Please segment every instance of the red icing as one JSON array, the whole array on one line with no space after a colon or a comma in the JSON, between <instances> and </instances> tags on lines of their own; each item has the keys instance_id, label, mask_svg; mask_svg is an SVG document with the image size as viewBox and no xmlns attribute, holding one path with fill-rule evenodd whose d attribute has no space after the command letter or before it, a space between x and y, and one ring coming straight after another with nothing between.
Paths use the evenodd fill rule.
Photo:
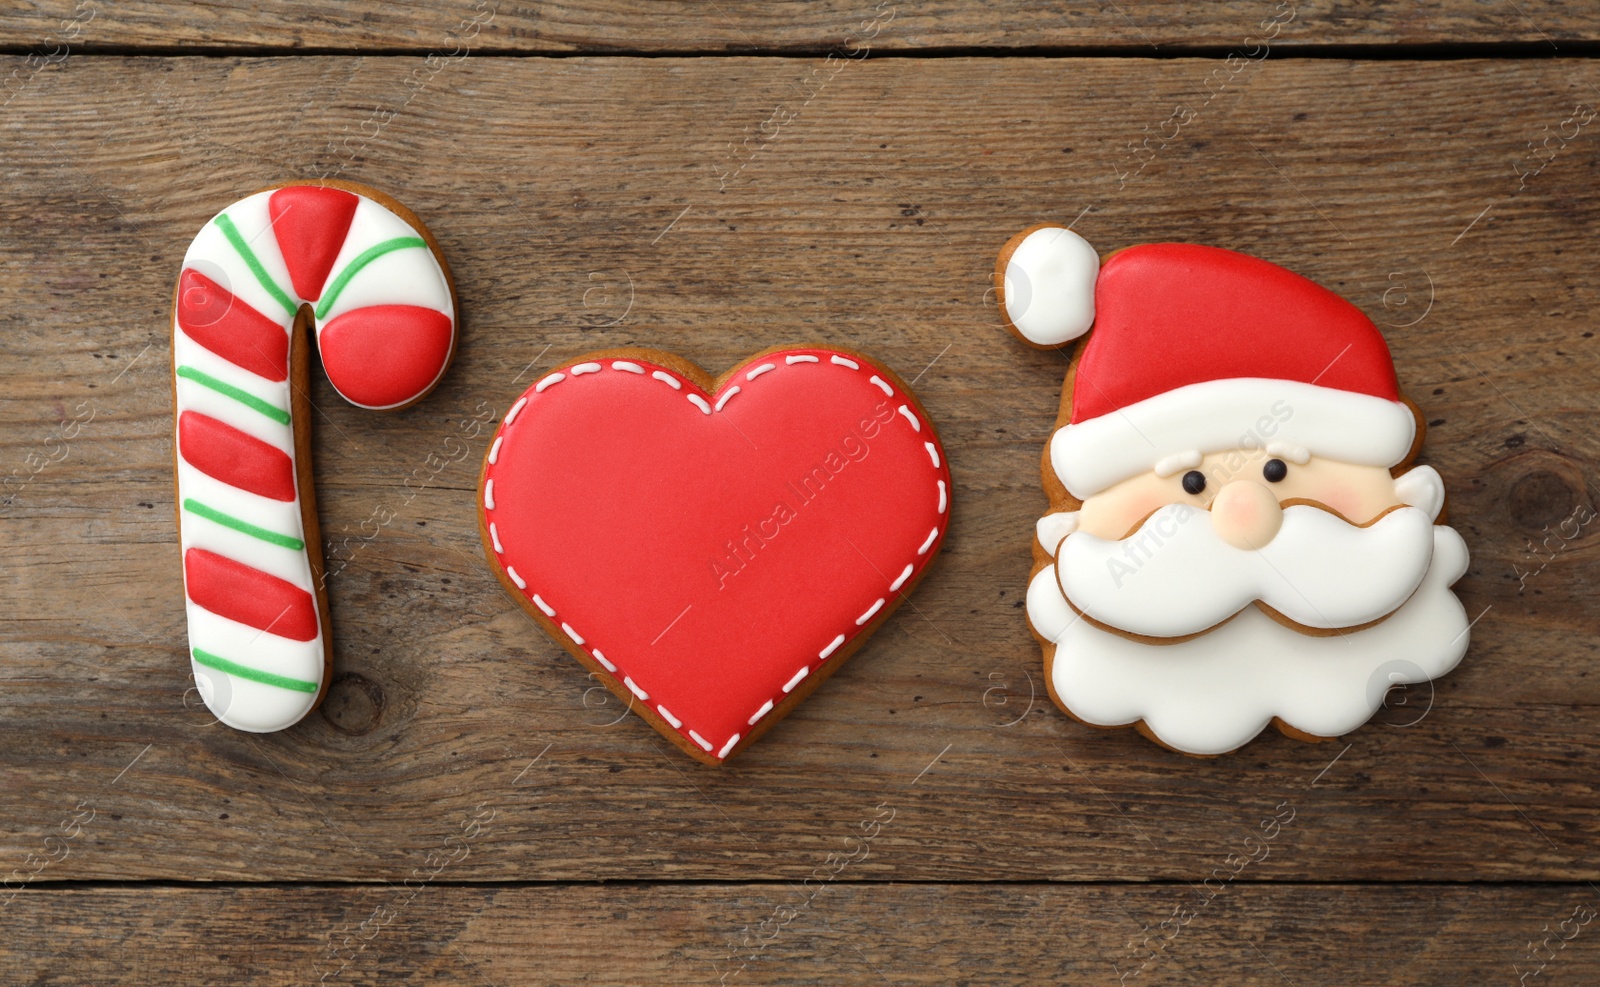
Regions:
<instances>
[{"instance_id":1,"label":"red icing","mask_svg":"<svg viewBox=\"0 0 1600 987\"><path fill-rule=\"evenodd\" d=\"M287 377L289 342L286 329L242 301L204 274L187 268L181 272L177 298L177 318L180 326L189 337L215 354L244 369L272 381L283 381Z\"/></svg>"},{"instance_id":2,"label":"red icing","mask_svg":"<svg viewBox=\"0 0 1600 987\"><path fill-rule=\"evenodd\" d=\"M198 605L211 612L254 628L297 641L310 641L317 636L320 626L313 599L308 592L287 581L221 555L200 548L190 548L185 554L186 587L189 598Z\"/></svg>"},{"instance_id":3,"label":"red icing","mask_svg":"<svg viewBox=\"0 0 1600 987\"><path fill-rule=\"evenodd\" d=\"M179 451L184 460L203 473L230 485L264 497L286 502L295 500L296 489L292 459L279 449L221 421L194 411L184 411L180 416L178 426Z\"/></svg>"},{"instance_id":4,"label":"red icing","mask_svg":"<svg viewBox=\"0 0 1600 987\"><path fill-rule=\"evenodd\" d=\"M924 443L938 441L920 414L918 432L897 409L911 402L897 389L891 398L870 381L875 369L863 361L858 371L830 363L831 350L794 350L819 357L819 362L788 365L780 352L744 364L708 403L738 386L722 411L706 415L685 397L704 393L676 375L681 391L649 375L658 367L639 361L643 375L605 368L525 393L526 404L500 433L504 440L484 478L493 481L494 510L479 509L496 528L507 564L569 625L648 695L651 709L660 704L713 745L714 756L734 734L750 735L750 719L766 701L782 702L785 686L803 666L818 674L820 652L841 633L851 640L863 630L856 622L879 598L895 602L889 587L910 563L919 573L937 551L949 513L940 513L937 481L950 482L941 448L936 468ZM776 368L748 381L746 372L769 362ZM936 527L941 535L924 553L917 552Z\"/></svg>"},{"instance_id":5,"label":"red icing","mask_svg":"<svg viewBox=\"0 0 1600 987\"><path fill-rule=\"evenodd\" d=\"M339 189L315 186L290 186L273 191L269 199L269 214L278 244L296 293L302 299L314 302L318 300L342 246L359 201L356 195Z\"/></svg>"},{"instance_id":6,"label":"red icing","mask_svg":"<svg viewBox=\"0 0 1600 987\"><path fill-rule=\"evenodd\" d=\"M1392 360L1382 334L1358 308L1322 286L1272 263L1224 249L1199 245L1166 243L1138 246L1117 252L1103 265L1095 290L1095 324L1082 352L1073 399L1072 423L1083 422L1179 387L1204 381L1246 377L1292 380L1395 400L1400 398Z\"/></svg>"},{"instance_id":7,"label":"red icing","mask_svg":"<svg viewBox=\"0 0 1600 987\"><path fill-rule=\"evenodd\" d=\"M420 397L437 378L451 356L452 322L450 315L431 309L405 305L377 305L350 310L326 323L319 333L319 347L324 368L337 390L355 405L381 408L406 403Z\"/></svg>"}]
</instances>

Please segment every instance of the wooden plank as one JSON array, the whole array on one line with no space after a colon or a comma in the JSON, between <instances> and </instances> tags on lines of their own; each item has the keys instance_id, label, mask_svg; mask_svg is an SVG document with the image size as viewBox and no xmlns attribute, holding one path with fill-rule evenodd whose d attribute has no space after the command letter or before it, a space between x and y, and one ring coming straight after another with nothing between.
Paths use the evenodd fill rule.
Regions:
<instances>
[{"instance_id":1,"label":"wooden plank","mask_svg":"<svg viewBox=\"0 0 1600 987\"><path fill-rule=\"evenodd\" d=\"M711 886L497 887L425 886L414 888L115 888L29 892L10 904L0 956L16 983L185 983L698 984L995 984L1073 983L1382 984L1392 986L1512 982L1535 971L1552 983L1591 983L1600 973L1593 920L1600 902L1589 887L1549 885L1509 887L1413 885L1374 887L1232 885L1210 897L1188 886L934 885L861 886L848 884Z\"/></svg>"},{"instance_id":2,"label":"wooden plank","mask_svg":"<svg viewBox=\"0 0 1600 987\"><path fill-rule=\"evenodd\" d=\"M1595 496L1600 368L1587 306L1600 286L1591 258L1600 214L1593 129L1583 129L1537 174L1515 174L1544 125L1555 131L1600 76L1589 62L1268 62L1231 81L1164 150L1128 151L1216 70L1207 61L885 60L853 65L814 96L772 141L729 150L793 95L809 67L772 59L470 59L407 97L408 62L390 59L72 59L30 83L0 121L7 197L0 201L1 458L14 476L0 586L0 860L37 862L73 811L96 815L40 879L399 880L482 803L498 824L451 873L458 880L801 879L883 802L897 816L852 877L901 880L1198 880L1284 801L1299 813L1285 849L1260 866L1263 879L1598 879L1593 580L1600 551L1589 528L1539 570L1527 546ZM1019 610L1039 492L1037 459L1053 417L1065 361L1012 343L985 296L994 252L1010 233L1041 219L1073 220L1101 250L1158 238L1214 243L1266 256L1341 290L1386 325L1404 386L1435 423L1423 458L1441 469L1475 562L1458 590L1478 622L1465 665L1408 708L1331 745L1265 738L1238 755L1200 762L1168 754L1129 732L1100 733L1068 721L1044 700L1038 655ZM945 555L922 588L850 666L727 771L700 770L620 711L497 590L474 532L474 462L438 459L505 408L539 366L592 348L641 344L673 349L715 371L766 345L811 339L865 348L916 381L954 463L956 520ZM427 220L456 269L466 320L459 362L428 402L394 417L359 413L317 380L316 465L330 566L339 682L324 712L285 734L257 737L209 727L188 688L171 496L166 307L181 253L213 211L275 178L335 173L389 190ZM374 107L396 114L368 140ZM93 412L70 439L57 424Z\"/></svg>"},{"instance_id":3,"label":"wooden plank","mask_svg":"<svg viewBox=\"0 0 1600 987\"><path fill-rule=\"evenodd\" d=\"M1136 4L1036 4L1021 6L992 2L905 3L900 0L725 0L716 4L599 0L508 4L495 0L462 0L442 5L419 1L323 4L310 0L265 0L258 2L175 6L156 0L112 4L91 0L19 0L0 13L0 44L32 47L48 60L66 47L178 49L180 45L260 50L379 50L429 53L705 52L719 54L767 51L860 57L868 52L1036 48L1093 49L1157 55L1192 47L1238 49L1253 56L1258 43L1287 49L1342 45L1429 45L1519 43L1533 50L1558 52L1573 42L1594 41L1600 28L1586 4L1485 4L1467 0L1365 0L1335 5L1283 0L1161 0Z\"/></svg>"}]
</instances>

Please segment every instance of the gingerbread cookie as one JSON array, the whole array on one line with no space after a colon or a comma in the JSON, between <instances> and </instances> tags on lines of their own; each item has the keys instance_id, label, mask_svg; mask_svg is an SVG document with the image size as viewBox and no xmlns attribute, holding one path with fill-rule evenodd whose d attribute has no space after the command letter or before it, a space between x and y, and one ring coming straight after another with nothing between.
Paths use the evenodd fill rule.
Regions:
<instances>
[{"instance_id":1,"label":"gingerbread cookie","mask_svg":"<svg viewBox=\"0 0 1600 987\"><path fill-rule=\"evenodd\" d=\"M192 668L200 693L218 720L243 731L268 732L292 726L319 703L331 671L331 643L310 458L309 335L313 331L323 367L340 395L361 408L401 409L430 392L454 355L458 315L450 272L436 243L417 218L397 202L365 186L333 181L274 187L235 202L204 226L185 255L174 299L173 340L177 506Z\"/></svg>"},{"instance_id":2,"label":"gingerbread cookie","mask_svg":"<svg viewBox=\"0 0 1600 987\"><path fill-rule=\"evenodd\" d=\"M791 347L758 353L715 380L690 362L659 351L631 349L590 353L545 374L512 404L488 451L480 485L481 525L487 558L506 589L551 636L664 736L701 762L718 765L757 738L842 665L911 592L941 548L950 510L951 478L936 431L918 401L894 374L866 356L826 347Z\"/></svg>"},{"instance_id":3,"label":"gingerbread cookie","mask_svg":"<svg viewBox=\"0 0 1600 987\"><path fill-rule=\"evenodd\" d=\"M994 276L1008 324L1022 340L1037 347L1057 347L1088 333L1067 370L1059 418L1041 465L1051 509L1037 524L1026 614L1042 646L1050 692L1063 711L1094 726L1134 725L1157 742L1189 754L1216 755L1241 747L1270 723L1291 736L1322 739L1354 730L1374 714L1391 685L1424 681L1451 671L1466 651L1469 622L1450 586L1467 571L1466 544L1444 521L1444 482L1431 466L1410 467L1422 443L1424 420L1400 393L1390 353L1379 330L1358 308L1310 280L1257 258L1204 245L1156 244L1126 248L1101 261L1089 244L1067 229L1044 225L1016 235L1001 252Z\"/></svg>"}]
</instances>

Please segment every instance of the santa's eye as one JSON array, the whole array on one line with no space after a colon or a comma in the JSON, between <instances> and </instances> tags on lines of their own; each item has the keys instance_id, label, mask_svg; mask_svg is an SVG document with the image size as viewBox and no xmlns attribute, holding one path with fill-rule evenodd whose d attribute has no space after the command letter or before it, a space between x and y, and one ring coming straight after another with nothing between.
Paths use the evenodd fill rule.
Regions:
<instances>
[{"instance_id":1,"label":"santa's eye","mask_svg":"<svg viewBox=\"0 0 1600 987\"><path fill-rule=\"evenodd\" d=\"M1206 489L1206 477L1201 471L1191 470L1184 474L1181 482L1185 491L1192 495L1198 495Z\"/></svg>"},{"instance_id":2,"label":"santa's eye","mask_svg":"<svg viewBox=\"0 0 1600 987\"><path fill-rule=\"evenodd\" d=\"M1287 465L1282 459L1272 458L1263 466L1263 476L1268 482L1275 483L1282 481L1287 475Z\"/></svg>"}]
</instances>

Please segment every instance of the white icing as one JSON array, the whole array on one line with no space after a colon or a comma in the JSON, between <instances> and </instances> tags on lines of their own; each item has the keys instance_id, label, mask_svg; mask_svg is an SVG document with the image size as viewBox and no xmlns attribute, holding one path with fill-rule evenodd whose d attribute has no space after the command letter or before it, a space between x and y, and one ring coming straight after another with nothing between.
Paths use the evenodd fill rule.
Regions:
<instances>
[{"instance_id":1,"label":"white icing","mask_svg":"<svg viewBox=\"0 0 1600 987\"><path fill-rule=\"evenodd\" d=\"M857 626L863 625L875 615L883 606L885 602L884 598L879 598L862 615L857 618L855 622Z\"/></svg>"},{"instance_id":2,"label":"white icing","mask_svg":"<svg viewBox=\"0 0 1600 987\"><path fill-rule=\"evenodd\" d=\"M825 660L845 642L845 635L841 634L835 637L832 641L819 652L819 659Z\"/></svg>"},{"instance_id":3,"label":"white icing","mask_svg":"<svg viewBox=\"0 0 1600 987\"><path fill-rule=\"evenodd\" d=\"M1201 464L1203 458L1200 452L1196 450L1187 450L1167 456L1157 461L1154 466L1154 472L1160 477L1165 478L1174 475L1179 472L1196 468Z\"/></svg>"},{"instance_id":4,"label":"white icing","mask_svg":"<svg viewBox=\"0 0 1600 987\"><path fill-rule=\"evenodd\" d=\"M289 429L279 421L188 377L177 376L176 381L177 407L180 411L196 411L219 420L293 456L295 447ZM290 389L287 382L275 383L243 370L211 353L181 332L177 332L174 342L175 366L187 365L227 384L241 389L286 413L290 411Z\"/></svg>"},{"instance_id":5,"label":"white icing","mask_svg":"<svg viewBox=\"0 0 1600 987\"><path fill-rule=\"evenodd\" d=\"M1302 466L1310 461L1310 451L1302 446L1291 445L1285 442L1275 440L1267 443L1266 450L1269 455Z\"/></svg>"},{"instance_id":6,"label":"white icing","mask_svg":"<svg viewBox=\"0 0 1600 987\"><path fill-rule=\"evenodd\" d=\"M232 245L214 216L197 234L186 252L183 266L205 274L239 299L270 319L287 326L293 317L262 284ZM236 202L218 213L217 217L226 215L273 281L293 299L293 288L274 235L270 230L269 201L271 189Z\"/></svg>"},{"instance_id":7,"label":"white icing","mask_svg":"<svg viewBox=\"0 0 1600 987\"><path fill-rule=\"evenodd\" d=\"M809 667L802 667L789 681L782 686L783 693L789 693L808 675Z\"/></svg>"},{"instance_id":8,"label":"white icing","mask_svg":"<svg viewBox=\"0 0 1600 987\"><path fill-rule=\"evenodd\" d=\"M645 372L643 368L637 364L629 361L622 361L613 361L612 367L616 370L642 375Z\"/></svg>"},{"instance_id":9,"label":"white icing","mask_svg":"<svg viewBox=\"0 0 1600 987\"><path fill-rule=\"evenodd\" d=\"M1425 512L1432 521L1437 519L1444 505L1445 490L1442 478L1433 467L1424 465L1413 468L1395 480L1395 492L1400 501Z\"/></svg>"},{"instance_id":10,"label":"white icing","mask_svg":"<svg viewBox=\"0 0 1600 987\"><path fill-rule=\"evenodd\" d=\"M1030 622L1038 633L1055 644L1051 673L1054 692L1074 715L1096 725L1119 727L1142 719L1163 743L1193 754L1219 754L1242 746L1277 716L1293 728L1318 736L1336 736L1355 730L1379 708L1390 683L1421 682L1448 673L1466 652L1469 620L1449 587L1467 570L1467 547L1452 528L1433 527L1432 565L1415 593L1397 612L1370 628L1334 635L1305 635L1284 627L1253 607L1209 633L1182 643L1153 646L1096 628L1073 612L1059 592L1053 565L1034 575L1026 598Z\"/></svg>"},{"instance_id":11,"label":"white icing","mask_svg":"<svg viewBox=\"0 0 1600 987\"><path fill-rule=\"evenodd\" d=\"M719 397L714 407L715 410L720 412L729 401L733 397L741 391L740 387L736 385L725 392Z\"/></svg>"},{"instance_id":12,"label":"white icing","mask_svg":"<svg viewBox=\"0 0 1600 987\"><path fill-rule=\"evenodd\" d=\"M431 252L425 245L404 247L389 251L369 261L349 279L319 323L324 324L351 310L374 305L410 305L450 313L451 299L447 282ZM344 269L346 259L342 256L333 269L335 275ZM360 209L380 209L375 203L364 200ZM397 236L417 236L415 232L406 227ZM346 239L346 250L354 241Z\"/></svg>"},{"instance_id":13,"label":"white icing","mask_svg":"<svg viewBox=\"0 0 1600 987\"><path fill-rule=\"evenodd\" d=\"M1036 345L1056 346L1084 335L1093 323L1095 310L1094 291L1099 269L1099 258L1092 246L1076 233L1061 227L1044 227L1026 236L1009 258L1004 278L1004 300L1007 317L1025 338Z\"/></svg>"},{"instance_id":14,"label":"white icing","mask_svg":"<svg viewBox=\"0 0 1600 987\"><path fill-rule=\"evenodd\" d=\"M313 585L306 552L302 549L294 549L264 541L201 515L185 511L184 523L189 528L183 547L203 549L232 559L248 560L252 567L289 582L310 593ZM300 539L294 528L280 532Z\"/></svg>"},{"instance_id":15,"label":"white icing","mask_svg":"<svg viewBox=\"0 0 1600 987\"><path fill-rule=\"evenodd\" d=\"M195 412L220 421L276 449L293 458L294 447L290 430L278 421L248 407L244 404L186 377L178 377L176 391L178 412Z\"/></svg>"},{"instance_id":16,"label":"white icing","mask_svg":"<svg viewBox=\"0 0 1600 987\"><path fill-rule=\"evenodd\" d=\"M896 579L890 584L890 592L898 592L912 574L914 570L914 566L908 563Z\"/></svg>"},{"instance_id":17,"label":"white icing","mask_svg":"<svg viewBox=\"0 0 1600 987\"><path fill-rule=\"evenodd\" d=\"M912 411L905 405L901 405L897 410L910 424L916 432L921 432L921 427L920 423Z\"/></svg>"},{"instance_id":18,"label":"white icing","mask_svg":"<svg viewBox=\"0 0 1600 987\"><path fill-rule=\"evenodd\" d=\"M856 362L837 355L831 355L830 362L834 364L846 367L853 370L858 370L860 365Z\"/></svg>"},{"instance_id":19,"label":"white icing","mask_svg":"<svg viewBox=\"0 0 1600 987\"><path fill-rule=\"evenodd\" d=\"M214 716L225 725L244 732L259 733L275 732L301 720L315 704L317 694L288 690L238 677L191 661L191 669L200 696ZM319 641L316 673L308 681L320 681L322 658Z\"/></svg>"},{"instance_id":20,"label":"white icing","mask_svg":"<svg viewBox=\"0 0 1600 987\"><path fill-rule=\"evenodd\" d=\"M1174 503L1155 512L1139 530L1125 540L1110 540L1079 531L1060 544L1056 565L1062 591L1077 609L1100 623L1137 635L1166 638L1198 633L1214 626L1258 600L1301 625L1322 629L1345 628L1369 622L1393 612L1414 592L1430 565L1431 518L1417 508L1399 507L1368 527L1359 528L1318 507L1296 504L1283 512L1283 525L1277 535L1259 551L1236 549L1215 532L1209 512Z\"/></svg>"},{"instance_id":21,"label":"white icing","mask_svg":"<svg viewBox=\"0 0 1600 987\"><path fill-rule=\"evenodd\" d=\"M324 323L361 306L396 304L411 305L453 314L453 303L449 283L427 246L393 249L367 263L345 285L328 311L319 321ZM349 231L329 276L329 286L354 259L373 246L397 238L420 238L420 233L387 208L372 200L360 197Z\"/></svg>"},{"instance_id":22,"label":"white icing","mask_svg":"<svg viewBox=\"0 0 1600 987\"><path fill-rule=\"evenodd\" d=\"M747 724L752 726L774 708L774 703L770 698L748 719Z\"/></svg>"},{"instance_id":23,"label":"white icing","mask_svg":"<svg viewBox=\"0 0 1600 987\"><path fill-rule=\"evenodd\" d=\"M307 591L321 610L306 549L291 549L243 532L183 507L188 499L271 533L305 541L300 501L283 502L253 494L201 473L178 455L179 549L200 548L244 563ZM327 656L321 632L305 643L243 625L205 610L190 600L185 591L189 646L256 672L318 684L322 682ZM380 257L350 279L322 323L344 312L369 304L416 304L453 315L454 305L448 282L430 250L411 246ZM244 731L270 732L294 725L315 705L319 692L302 692L256 681L191 661L198 687L210 710L223 723ZM183 266L206 275L244 304L288 331L295 316L258 278L214 218L199 231L186 252ZM208 415L295 458L293 427L186 376L175 376L176 422L186 410ZM191 367L288 414L291 410L291 383L270 381L206 349L182 330L173 314L173 367ZM270 224L270 189L236 202L222 210L272 281L296 310L308 300L298 298ZM387 208L360 196L355 215L329 277L330 285L350 260L383 239L421 235ZM297 478L303 464L293 463Z\"/></svg>"},{"instance_id":24,"label":"white icing","mask_svg":"<svg viewBox=\"0 0 1600 987\"><path fill-rule=\"evenodd\" d=\"M241 624L206 610L186 599L189 645L250 668L260 669L303 681L322 683L325 664L324 646L320 633L310 641L297 641ZM226 725L246 732L271 732L296 723L315 705L316 693L299 692L260 683L191 661L197 685L211 713Z\"/></svg>"},{"instance_id":25,"label":"white icing","mask_svg":"<svg viewBox=\"0 0 1600 987\"><path fill-rule=\"evenodd\" d=\"M241 623L211 612L190 601L187 604L192 646L227 657L238 664L260 668L262 662L272 662L272 672L305 681L321 682L325 662L321 634L308 641L297 641Z\"/></svg>"},{"instance_id":26,"label":"white icing","mask_svg":"<svg viewBox=\"0 0 1600 987\"><path fill-rule=\"evenodd\" d=\"M1050 461L1055 472L1072 495L1081 500L1142 472L1175 453L1214 453L1256 445L1269 438L1315 450L1319 456L1351 464L1390 467L1404 460L1415 436L1415 419L1405 403L1301 382L1261 378L1229 378L1186 385L1083 422L1057 429L1050 442Z\"/></svg>"},{"instance_id":27,"label":"white icing","mask_svg":"<svg viewBox=\"0 0 1600 987\"><path fill-rule=\"evenodd\" d=\"M1074 512L1058 512L1046 515L1036 522L1036 536L1041 546L1053 557L1062 540L1077 529L1079 514Z\"/></svg>"},{"instance_id":28,"label":"white icing","mask_svg":"<svg viewBox=\"0 0 1600 987\"><path fill-rule=\"evenodd\" d=\"M717 754L718 758L726 758L733 748L738 742L741 736L740 734L736 733L730 737L720 749Z\"/></svg>"},{"instance_id":29,"label":"white icing","mask_svg":"<svg viewBox=\"0 0 1600 987\"><path fill-rule=\"evenodd\" d=\"M776 369L776 364L768 363L757 367L746 374L746 381L752 381L761 375Z\"/></svg>"},{"instance_id":30,"label":"white icing","mask_svg":"<svg viewBox=\"0 0 1600 987\"><path fill-rule=\"evenodd\" d=\"M300 509L297 501L280 501L258 495L232 486L201 472L179 456L177 460L177 479L181 493L179 504L181 509L185 500L192 499L206 506L276 533L305 541ZM281 576L303 588L310 588L309 564L308 560L304 567L293 575ZM259 543L261 554L268 555L266 549L277 547L253 537L252 542ZM190 516L180 519L187 526L192 518L198 526L203 520L198 515L183 511ZM230 556L255 564L250 557ZM204 521L203 526L208 527L216 522ZM190 547L191 543L186 541L184 547Z\"/></svg>"}]
</instances>

